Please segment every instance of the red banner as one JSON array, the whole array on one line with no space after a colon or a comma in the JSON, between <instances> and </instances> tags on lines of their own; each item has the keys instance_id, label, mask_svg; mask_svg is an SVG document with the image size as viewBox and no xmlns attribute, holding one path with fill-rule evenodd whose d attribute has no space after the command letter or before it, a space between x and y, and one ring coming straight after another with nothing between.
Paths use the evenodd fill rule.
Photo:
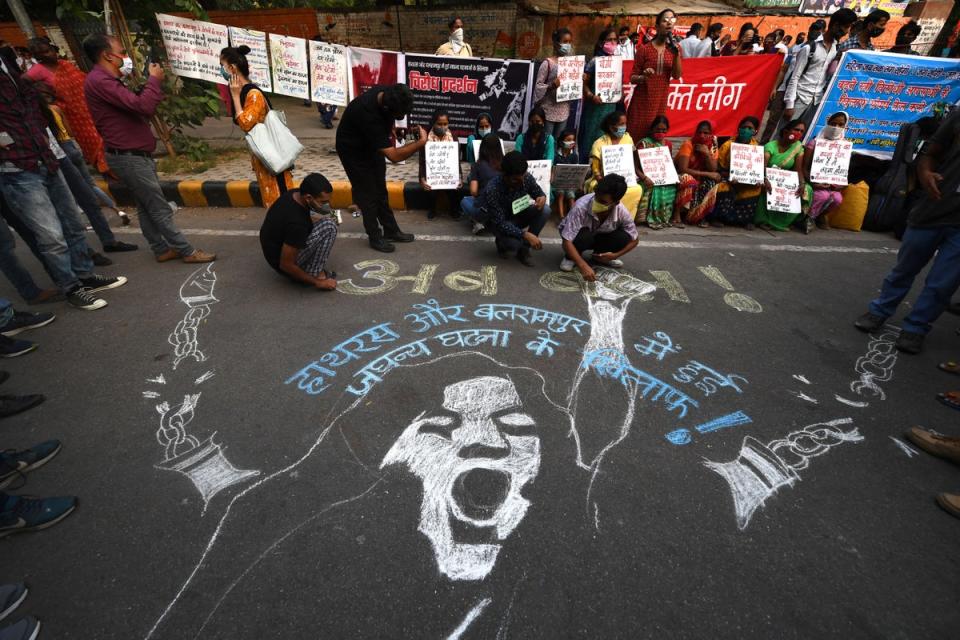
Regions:
<instances>
[{"instance_id":1,"label":"red banner","mask_svg":"<svg viewBox=\"0 0 960 640\"><path fill-rule=\"evenodd\" d=\"M762 119L783 61L782 55L760 54L761 55L696 58L683 61L683 78L671 82L666 115L670 122L670 137L694 135L696 125L703 120L713 121L715 135L730 136L735 134L740 120L749 115ZM633 91L629 79L632 69L632 61L624 61L623 73L625 96Z\"/></svg>"}]
</instances>

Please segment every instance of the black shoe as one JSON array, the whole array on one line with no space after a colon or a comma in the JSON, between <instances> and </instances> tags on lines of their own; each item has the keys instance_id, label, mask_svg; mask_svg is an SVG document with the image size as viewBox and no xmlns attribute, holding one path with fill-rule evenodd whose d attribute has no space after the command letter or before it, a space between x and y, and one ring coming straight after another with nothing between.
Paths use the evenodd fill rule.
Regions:
<instances>
[{"instance_id":1,"label":"black shoe","mask_svg":"<svg viewBox=\"0 0 960 640\"><path fill-rule=\"evenodd\" d=\"M109 266L113 265L113 261L101 254L97 252L91 252L90 257L94 265L100 267L105 266Z\"/></svg>"},{"instance_id":2,"label":"black shoe","mask_svg":"<svg viewBox=\"0 0 960 640\"><path fill-rule=\"evenodd\" d=\"M869 312L861 316L854 322L854 326L861 331L868 333L873 333L882 327L887 319Z\"/></svg>"},{"instance_id":3,"label":"black shoe","mask_svg":"<svg viewBox=\"0 0 960 640\"><path fill-rule=\"evenodd\" d=\"M105 252L126 252L138 250L138 245L124 242L118 240L110 244L106 244L103 248Z\"/></svg>"},{"instance_id":4,"label":"black shoe","mask_svg":"<svg viewBox=\"0 0 960 640\"><path fill-rule=\"evenodd\" d=\"M0 357L9 358L16 357L31 352L37 348L37 344L26 340L14 339L0 335Z\"/></svg>"},{"instance_id":5,"label":"black shoe","mask_svg":"<svg viewBox=\"0 0 960 640\"><path fill-rule=\"evenodd\" d=\"M396 233L391 235L385 235L384 239L390 242L397 243L407 243L414 242L415 238L414 234L401 232Z\"/></svg>"},{"instance_id":6,"label":"black shoe","mask_svg":"<svg viewBox=\"0 0 960 640\"><path fill-rule=\"evenodd\" d=\"M45 401L45 397L41 394L19 396L13 395L0 395L0 418L12 416L37 406Z\"/></svg>"},{"instance_id":7,"label":"black shoe","mask_svg":"<svg viewBox=\"0 0 960 640\"><path fill-rule=\"evenodd\" d=\"M14 311L13 317L7 324L0 328L0 334L10 337L27 330L38 328L50 324L56 319L56 315L50 312L34 313Z\"/></svg>"},{"instance_id":8,"label":"black shoe","mask_svg":"<svg viewBox=\"0 0 960 640\"><path fill-rule=\"evenodd\" d=\"M68 303L77 308L85 310L95 310L107 306L107 302L91 293L87 288L80 286L67 293L66 296Z\"/></svg>"},{"instance_id":9,"label":"black shoe","mask_svg":"<svg viewBox=\"0 0 960 640\"><path fill-rule=\"evenodd\" d=\"M370 239L370 247L377 251L387 253L391 253L395 251L395 248L393 244L385 239L380 239L375 241Z\"/></svg>"},{"instance_id":10,"label":"black shoe","mask_svg":"<svg viewBox=\"0 0 960 640\"><path fill-rule=\"evenodd\" d=\"M83 287L87 289L91 294L100 291L119 287L125 284L127 280L124 276L110 277L99 275L91 275L91 276L80 278Z\"/></svg>"},{"instance_id":11,"label":"black shoe","mask_svg":"<svg viewBox=\"0 0 960 640\"><path fill-rule=\"evenodd\" d=\"M436 211L431 209L427 213L427 219L430 220L434 220L437 216L437 215Z\"/></svg>"},{"instance_id":12,"label":"black shoe","mask_svg":"<svg viewBox=\"0 0 960 640\"><path fill-rule=\"evenodd\" d=\"M925 335L923 334L902 330L899 335L895 343L895 347L902 352L913 355L918 354L922 351Z\"/></svg>"},{"instance_id":13,"label":"black shoe","mask_svg":"<svg viewBox=\"0 0 960 640\"><path fill-rule=\"evenodd\" d=\"M530 257L530 250L525 248L519 250L516 256L519 262L525 266L533 268L534 264Z\"/></svg>"}]
</instances>

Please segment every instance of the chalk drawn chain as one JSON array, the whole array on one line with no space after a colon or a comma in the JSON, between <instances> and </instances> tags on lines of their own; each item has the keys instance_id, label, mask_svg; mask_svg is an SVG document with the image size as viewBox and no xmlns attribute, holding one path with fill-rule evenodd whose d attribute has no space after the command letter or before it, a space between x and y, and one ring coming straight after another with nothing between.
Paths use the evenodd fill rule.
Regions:
<instances>
[{"instance_id":1,"label":"chalk drawn chain","mask_svg":"<svg viewBox=\"0 0 960 640\"><path fill-rule=\"evenodd\" d=\"M157 441L164 447L165 460L170 460L183 452L179 448L190 449L199 446L199 441L187 433L186 426L194 419L194 410L200 398L200 393L191 395L185 395L182 403L172 408L167 402L163 402L155 407L160 416L160 424L156 434Z\"/></svg>"},{"instance_id":2,"label":"chalk drawn chain","mask_svg":"<svg viewBox=\"0 0 960 640\"><path fill-rule=\"evenodd\" d=\"M216 272L212 270L211 263L192 272L181 286L179 292L181 301L188 307L188 311L169 336L168 341L174 348L174 358L172 366L175 370L183 360L191 358L198 362L206 362L206 357L198 345L197 331L200 325L210 314L210 306L219 300L213 295L217 279Z\"/></svg>"},{"instance_id":3,"label":"chalk drawn chain","mask_svg":"<svg viewBox=\"0 0 960 640\"><path fill-rule=\"evenodd\" d=\"M883 333L870 338L867 352L856 361L855 372L860 375L860 379L853 381L850 385L850 390L858 395L863 395L866 390L873 396L885 400L885 393L877 383L890 381L893 376L893 369L897 359L897 354L895 342L899 332L898 328L888 325Z\"/></svg>"}]
</instances>

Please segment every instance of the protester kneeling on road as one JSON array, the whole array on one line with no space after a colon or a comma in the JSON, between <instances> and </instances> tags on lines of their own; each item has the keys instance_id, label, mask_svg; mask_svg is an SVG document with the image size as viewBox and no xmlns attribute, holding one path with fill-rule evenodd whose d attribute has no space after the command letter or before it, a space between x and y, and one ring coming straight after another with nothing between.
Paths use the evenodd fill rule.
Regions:
<instances>
[{"instance_id":1,"label":"protester kneeling on road","mask_svg":"<svg viewBox=\"0 0 960 640\"><path fill-rule=\"evenodd\" d=\"M638 234L631 212L620 202L627 190L626 180L618 174L609 174L599 181L593 193L584 196L577 200L570 212L561 222L559 227L564 253L560 266L561 271L571 272L576 266L586 281L595 281L595 274L584 255L589 250L592 254L589 259L595 264L616 268L623 267L621 257L635 248L638 243Z\"/></svg>"},{"instance_id":2,"label":"protester kneeling on road","mask_svg":"<svg viewBox=\"0 0 960 640\"><path fill-rule=\"evenodd\" d=\"M550 215L546 196L532 175L527 173L528 163L519 152L513 151L505 155L501 164L502 175L493 178L482 192L480 198L480 208L488 227L495 235L498 254L504 258L515 250L517 259L526 266L533 266L530 256L530 248L540 250L542 246L539 235Z\"/></svg>"},{"instance_id":3,"label":"protester kneeling on road","mask_svg":"<svg viewBox=\"0 0 960 640\"><path fill-rule=\"evenodd\" d=\"M297 282L311 285L321 290L330 291L336 288L335 273L325 270L326 263L334 244L338 230L336 215L330 206L330 199L333 189L331 183L320 173L312 173L305 178L298 189L292 189L282 194L269 209L260 230L260 242L264 256L268 264L280 273Z\"/></svg>"}]
</instances>

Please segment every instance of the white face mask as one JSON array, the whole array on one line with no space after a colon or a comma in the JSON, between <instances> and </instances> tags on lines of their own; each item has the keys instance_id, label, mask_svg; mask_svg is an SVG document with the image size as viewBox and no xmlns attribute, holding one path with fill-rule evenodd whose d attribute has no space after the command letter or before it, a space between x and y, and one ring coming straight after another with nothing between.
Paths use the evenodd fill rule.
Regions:
<instances>
[{"instance_id":1,"label":"white face mask","mask_svg":"<svg viewBox=\"0 0 960 640\"><path fill-rule=\"evenodd\" d=\"M831 125L825 125L822 130L822 135L824 139L831 140L837 140L842 138L844 134L844 127L835 126Z\"/></svg>"},{"instance_id":2,"label":"white face mask","mask_svg":"<svg viewBox=\"0 0 960 640\"><path fill-rule=\"evenodd\" d=\"M131 74L133 70L133 62L132 58L125 56L123 59L122 65L120 66L119 71L122 76L127 76Z\"/></svg>"},{"instance_id":3,"label":"white face mask","mask_svg":"<svg viewBox=\"0 0 960 640\"><path fill-rule=\"evenodd\" d=\"M457 44L462 44L464 40L464 32L462 28L458 28L452 32L450 37L451 41Z\"/></svg>"}]
</instances>

